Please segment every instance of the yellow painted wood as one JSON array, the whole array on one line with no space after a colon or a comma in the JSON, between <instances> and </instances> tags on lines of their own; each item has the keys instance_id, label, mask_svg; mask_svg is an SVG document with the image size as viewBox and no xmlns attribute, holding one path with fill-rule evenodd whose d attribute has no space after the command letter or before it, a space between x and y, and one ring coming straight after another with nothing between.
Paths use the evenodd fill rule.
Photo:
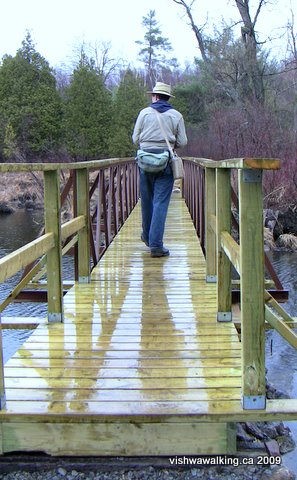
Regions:
<instances>
[{"instance_id":1,"label":"yellow painted wood","mask_svg":"<svg viewBox=\"0 0 297 480\"><path fill-rule=\"evenodd\" d=\"M118 422L112 424L87 421L79 424L47 423L30 424L21 422L14 424L6 422L3 426L3 451L8 452L15 449L23 451L43 451L52 455L91 455L143 456L143 451L148 455L194 455L208 452L215 454L226 453L228 448L227 443L228 437L226 423L215 423L210 429L208 424L195 422L173 424L127 423Z\"/></svg>"},{"instance_id":2,"label":"yellow painted wood","mask_svg":"<svg viewBox=\"0 0 297 480\"><path fill-rule=\"evenodd\" d=\"M266 387L265 378L265 331L264 324L265 320L264 305L264 249L263 226L262 182L244 182L243 171L238 171L240 211L239 219L240 235L240 261L241 283L241 305L242 325L241 329L243 373L243 398L253 397L262 399L262 405L265 404Z\"/></svg>"},{"instance_id":3,"label":"yellow painted wood","mask_svg":"<svg viewBox=\"0 0 297 480\"><path fill-rule=\"evenodd\" d=\"M24 246L0 259L0 282L4 282L4 281L12 276L20 270L54 247L55 243L53 232L49 232L44 235Z\"/></svg>"},{"instance_id":4,"label":"yellow painted wood","mask_svg":"<svg viewBox=\"0 0 297 480\"><path fill-rule=\"evenodd\" d=\"M269 322L272 327L281 334L284 339L292 346L296 349L297 349L297 336L295 332L291 329L287 322L284 322L272 309L267 306L265 306L265 320Z\"/></svg>"},{"instance_id":5,"label":"yellow painted wood","mask_svg":"<svg viewBox=\"0 0 297 480\"><path fill-rule=\"evenodd\" d=\"M85 219L84 215L81 215L65 223L61 226L62 234L62 240L66 239L83 228L85 227Z\"/></svg>"},{"instance_id":6,"label":"yellow painted wood","mask_svg":"<svg viewBox=\"0 0 297 480\"><path fill-rule=\"evenodd\" d=\"M26 403L31 401L34 412L34 402L45 404L47 398L65 399L65 410L71 398L93 395L94 403L102 397L107 403L115 401L115 394L121 411L121 393L125 393L127 401L139 402L148 401L155 405L160 401L191 401L194 397L197 401L215 398L240 398L240 345L234 325L218 325L216 321L217 302L215 285L205 283L206 268L203 255L185 205L181 199L173 197L168 214L165 243L172 250L169 258L151 259L149 249L140 241L141 225L140 205L136 208L98 265L93 271L90 284L75 284L65 295L65 316L63 324L40 325L14 356L6 365L9 398L8 405L13 405L15 401L11 396L20 399L26 390ZM77 406L79 412L81 407L74 400L70 411Z\"/></svg>"},{"instance_id":7,"label":"yellow painted wood","mask_svg":"<svg viewBox=\"0 0 297 480\"><path fill-rule=\"evenodd\" d=\"M58 169L62 170L75 169L98 169L110 167L110 166L119 164L124 165L128 163L135 163L135 160L132 156L127 158L118 158L106 159L82 162L62 163L4 163L0 164L0 172L21 172L44 171L52 171ZM232 168L241 169L245 168L278 169L280 168L280 159L246 158L239 158L217 161L202 158L190 157L182 157L185 159L209 168Z\"/></svg>"},{"instance_id":8,"label":"yellow painted wood","mask_svg":"<svg viewBox=\"0 0 297 480\"><path fill-rule=\"evenodd\" d=\"M188 378L193 381L191 388L198 388L198 385L203 386L201 380L208 379L213 383L217 380L223 388L223 384L226 380L225 386L239 386L233 377L240 377L241 372L239 367L235 368L216 366L218 367L183 367L175 368L174 363L170 366L154 367L136 364L134 367L111 367L98 365L98 362L88 360L86 365L83 366L81 361L59 366L57 361L52 362L46 366L41 360L37 369L22 365L21 361L18 365L15 363L9 367L5 367L5 379L11 378L12 382L5 384L8 386L22 385L22 377L33 378L57 378L62 386L64 381L68 384L67 378L81 378L86 381L89 377L93 379L97 377L99 369L102 378L116 380L116 385L118 380L131 378L135 379L154 379L153 383L160 377L169 382L172 380L174 386L176 381ZM58 376L63 374L63 379ZM160 387L158 383L154 387ZM18 374L17 380L14 376ZM33 388L37 388L35 384Z\"/></svg>"},{"instance_id":9,"label":"yellow painted wood","mask_svg":"<svg viewBox=\"0 0 297 480\"><path fill-rule=\"evenodd\" d=\"M285 399L267 400L266 410L243 410L241 400L222 400L209 402L207 399L202 401L170 401L154 402L150 401L136 402L91 402L87 399L69 405L64 401L55 401L53 396L53 401L48 402L36 401L12 401L8 402L4 411L0 411L0 423L9 422L16 425L15 430L17 431L17 422L36 423L51 422L54 426L59 420L65 423L80 424L87 422L99 423L103 421L107 423L112 423L117 421L137 423L141 422L152 423L168 423L185 421L190 422L194 421L211 423L220 422L271 421L291 421L297 419L297 404L296 399ZM26 447L30 448L29 442ZM66 444L68 439L65 439Z\"/></svg>"},{"instance_id":10,"label":"yellow painted wood","mask_svg":"<svg viewBox=\"0 0 297 480\"><path fill-rule=\"evenodd\" d=\"M221 320L226 319L231 320L232 303L231 292L232 285L231 280L231 264L221 245L221 232L225 231L229 233L231 232L231 174L229 169L218 169L216 172L216 219L217 223L216 228L217 236L217 286L218 308L218 319Z\"/></svg>"},{"instance_id":11,"label":"yellow painted wood","mask_svg":"<svg viewBox=\"0 0 297 480\"><path fill-rule=\"evenodd\" d=\"M45 220L45 229L46 233L53 233L54 237L54 246L47 254L47 261L46 265L47 269L48 293L48 321L63 321L63 307L62 268L61 235L60 201L60 172L56 170L44 172L44 198Z\"/></svg>"},{"instance_id":12,"label":"yellow painted wood","mask_svg":"<svg viewBox=\"0 0 297 480\"><path fill-rule=\"evenodd\" d=\"M128 163L132 163L135 164L135 158L131 157L126 158L117 158L88 161L83 162L55 163L4 163L0 164L0 172L29 172L38 171L42 172L59 170L69 170L92 169L100 169L109 167L116 164L124 165Z\"/></svg>"},{"instance_id":13,"label":"yellow painted wood","mask_svg":"<svg viewBox=\"0 0 297 480\"><path fill-rule=\"evenodd\" d=\"M46 262L46 257L44 254L42 257L21 280L16 286L9 294L0 305L0 312L2 312L17 296L25 287L30 281L40 270L45 264ZM54 244L54 239L53 242Z\"/></svg>"},{"instance_id":14,"label":"yellow painted wood","mask_svg":"<svg viewBox=\"0 0 297 480\"><path fill-rule=\"evenodd\" d=\"M0 412L0 423L3 427L3 451L19 449L31 451L37 448L53 454L83 454L86 447L88 454L114 454L144 455L171 452L176 455L184 441L202 454L220 450L225 453L234 447L234 432L227 422L242 421L246 418L255 419L277 418L279 407L285 417L292 418L297 410L294 403L272 405L267 403L268 411L244 412L241 405L241 346L233 323L217 323L216 316L217 309L216 284L205 284L206 267L196 234L184 202L173 195L168 215L164 243L171 250L168 258L152 259L148 248L140 241L141 225L140 204L136 207L93 272L89 284L75 284L64 297L65 307L64 323L39 325L26 342L5 365L7 402L4 410ZM211 429L202 425L212 421ZM137 433L137 443L134 438L134 426Z\"/></svg>"},{"instance_id":15,"label":"yellow painted wood","mask_svg":"<svg viewBox=\"0 0 297 480\"><path fill-rule=\"evenodd\" d=\"M236 242L231 236L229 232L224 231L222 232L221 233L221 245L225 253L229 259L232 263L238 273L240 274L240 248L238 244Z\"/></svg>"},{"instance_id":16,"label":"yellow painted wood","mask_svg":"<svg viewBox=\"0 0 297 480\"><path fill-rule=\"evenodd\" d=\"M206 228L205 232L206 238L205 237L206 260L206 278L215 277L217 273L217 262L216 239L216 233L212 227L212 219L216 214L216 174L215 170L211 169L205 169L205 194Z\"/></svg>"},{"instance_id":17,"label":"yellow painted wood","mask_svg":"<svg viewBox=\"0 0 297 480\"><path fill-rule=\"evenodd\" d=\"M162 377L171 376L174 369L176 376L186 375L193 376L205 375L208 376L216 376L219 374L226 376L237 376L241 366L240 355L232 357L220 357L193 359L183 359L182 364L177 364L175 358L143 358L141 362L141 369L138 374L139 376L150 375L154 375L155 370L162 371ZM139 363L137 358L106 359L99 364L97 358L75 358L58 356L54 358L39 357L32 355L31 359L37 368L64 368L64 371L88 367L91 369L100 367L103 377L108 376L109 372L113 374L114 369L118 371L119 379L122 375L124 370L128 376L133 376L135 372L138 372ZM28 357L24 357L17 355L9 360L9 364L6 368L7 375L13 377L13 370L9 371L11 367L23 367L24 369L31 368L28 364ZM20 377L25 376L24 372Z\"/></svg>"},{"instance_id":18,"label":"yellow painted wood","mask_svg":"<svg viewBox=\"0 0 297 480\"><path fill-rule=\"evenodd\" d=\"M265 291L264 297L265 299L266 306L271 307L272 307L274 311L276 311L279 316L286 322L290 323L294 322L293 316L292 318L271 295L269 292Z\"/></svg>"},{"instance_id":19,"label":"yellow painted wood","mask_svg":"<svg viewBox=\"0 0 297 480\"><path fill-rule=\"evenodd\" d=\"M237 158L229 159L218 161L207 159L191 157L184 157L185 160L189 160L194 163L196 163L207 168L220 169L246 169L246 168L275 170L280 168L280 159L247 158Z\"/></svg>"},{"instance_id":20,"label":"yellow painted wood","mask_svg":"<svg viewBox=\"0 0 297 480\"><path fill-rule=\"evenodd\" d=\"M3 352L2 333L2 329L0 329L0 410L4 408L5 400L5 380L4 367ZM2 444L1 431L1 424L0 427L0 453L2 452L1 448ZM0 316L0 326L1 324L1 314Z\"/></svg>"},{"instance_id":21,"label":"yellow painted wood","mask_svg":"<svg viewBox=\"0 0 297 480\"><path fill-rule=\"evenodd\" d=\"M89 210L89 174L87 168L81 169L76 172L77 211L77 215L84 217L85 224L83 229L79 230L78 235L78 272L79 282L88 283L90 279L90 233Z\"/></svg>"}]
</instances>

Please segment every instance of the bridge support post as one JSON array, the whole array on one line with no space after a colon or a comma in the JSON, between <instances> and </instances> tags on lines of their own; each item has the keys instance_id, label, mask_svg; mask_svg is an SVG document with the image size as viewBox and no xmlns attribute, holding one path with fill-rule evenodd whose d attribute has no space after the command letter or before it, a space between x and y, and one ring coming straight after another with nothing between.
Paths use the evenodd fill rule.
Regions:
<instances>
[{"instance_id":1,"label":"bridge support post","mask_svg":"<svg viewBox=\"0 0 297 480\"><path fill-rule=\"evenodd\" d=\"M206 282L211 283L216 283L217 279L217 274L216 270L217 266L216 243L216 225L215 221L216 209L216 170L210 168L205 170L205 223L206 227L205 232L205 242L206 264Z\"/></svg>"},{"instance_id":2,"label":"bridge support post","mask_svg":"<svg viewBox=\"0 0 297 480\"><path fill-rule=\"evenodd\" d=\"M241 316L242 362L242 401L244 409L265 409L266 405L265 360L265 330L264 326L265 318L264 285L264 247L262 191L262 181L261 170L253 171L251 176L246 170L239 170L239 188L240 210L239 214L240 228L240 261L241 283Z\"/></svg>"},{"instance_id":3,"label":"bridge support post","mask_svg":"<svg viewBox=\"0 0 297 480\"><path fill-rule=\"evenodd\" d=\"M4 409L5 403L5 393L4 374L4 366L3 353L2 334L2 328L1 328L0 329L0 410ZM1 327L1 315L0 313L0 327ZM0 455L1 453L1 441L0 442ZM1 440L1 435L0 434L0 438Z\"/></svg>"},{"instance_id":4,"label":"bridge support post","mask_svg":"<svg viewBox=\"0 0 297 480\"><path fill-rule=\"evenodd\" d=\"M90 280L90 233L89 210L89 176L88 169L78 169L76 173L77 195L77 215L83 215L85 218L85 226L82 230L78 232L78 279L79 283L88 283Z\"/></svg>"},{"instance_id":5,"label":"bridge support post","mask_svg":"<svg viewBox=\"0 0 297 480\"><path fill-rule=\"evenodd\" d=\"M53 232L55 241L55 245L47 254L47 272L48 294L48 322L63 322L63 295L62 272L62 256L61 233L60 202L60 170L44 171L44 193L45 215L45 229L46 233Z\"/></svg>"},{"instance_id":6,"label":"bridge support post","mask_svg":"<svg viewBox=\"0 0 297 480\"><path fill-rule=\"evenodd\" d=\"M217 243L217 290L218 306L217 321L232 321L232 294L231 263L224 251L221 245L221 233L224 231L231 232L231 173L230 169L216 169L216 221Z\"/></svg>"}]
</instances>

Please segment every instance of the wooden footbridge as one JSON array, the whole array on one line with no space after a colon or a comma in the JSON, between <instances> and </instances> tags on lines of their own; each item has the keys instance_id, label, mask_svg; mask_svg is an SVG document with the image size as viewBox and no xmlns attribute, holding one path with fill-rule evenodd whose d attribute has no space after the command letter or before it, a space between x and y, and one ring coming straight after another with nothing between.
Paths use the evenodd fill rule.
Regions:
<instances>
[{"instance_id":1,"label":"wooden footbridge","mask_svg":"<svg viewBox=\"0 0 297 480\"><path fill-rule=\"evenodd\" d=\"M278 160L236 159L217 162L187 157L184 161L186 176L181 191L173 192L167 220L165 243L171 252L169 257L151 258L149 250L140 240L141 218L138 197L138 171L132 158L67 164L0 164L1 172L42 172L44 179L45 227L37 239L0 260L0 282L25 268L21 282L2 303L2 328L20 328L20 318L5 317L4 309L11 300L48 300L48 318L37 325L34 319L24 319L21 328L32 328L31 336L4 366L0 359L0 452L41 451L54 455L166 455L212 453L234 453L236 449L236 421L297 420L297 399L266 400L265 369L265 328L275 327L292 346L297 347L297 337L291 328L295 324L274 298L284 298L285 294L269 263L265 266L273 279L265 277L263 239L262 177L263 170L279 168ZM74 250L76 280L70 285L63 284L62 255ZM62 224L61 208L70 196L73 205L71 218ZM234 203L239 207L239 243L234 228ZM70 171L60 198L61 171ZM238 201L231 186L231 172L238 191ZM232 279L232 264L240 276L240 280ZM233 301L240 302L240 308L235 308Z\"/></svg>"}]
</instances>

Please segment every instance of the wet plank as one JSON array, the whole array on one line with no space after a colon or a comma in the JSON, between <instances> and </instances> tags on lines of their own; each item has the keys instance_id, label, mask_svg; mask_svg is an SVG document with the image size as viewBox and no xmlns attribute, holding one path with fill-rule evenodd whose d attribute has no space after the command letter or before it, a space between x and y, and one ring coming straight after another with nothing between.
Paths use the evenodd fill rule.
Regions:
<instances>
[{"instance_id":1,"label":"wet plank","mask_svg":"<svg viewBox=\"0 0 297 480\"><path fill-rule=\"evenodd\" d=\"M190 217L182 199L173 197L169 210L166 228L165 243L171 252L168 258L151 259L149 250L140 240L141 226L140 205L137 206L93 272L90 284L75 284L65 295L65 323L38 326L25 343L5 365L6 383L6 414L21 413L50 415L54 412L74 416L85 412L111 415L133 413L146 414L162 412L164 403L170 405L169 413L179 415L197 413L197 407L210 414L215 401L219 412L219 403L240 401L241 375L240 345L237 332L233 324L218 324L216 320L217 302L215 284L205 284L205 261Z\"/></svg>"}]
</instances>

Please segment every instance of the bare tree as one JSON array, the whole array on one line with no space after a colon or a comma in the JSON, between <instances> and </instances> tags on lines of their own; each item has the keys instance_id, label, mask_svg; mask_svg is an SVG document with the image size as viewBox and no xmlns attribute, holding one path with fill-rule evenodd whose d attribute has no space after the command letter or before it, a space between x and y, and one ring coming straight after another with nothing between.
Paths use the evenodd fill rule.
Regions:
<instances>
[{"instance_id":1,"label":"bare tree","mask_svg":"<svg viewBox=\"0 0 297 480\"><path fill-rule=\"evenodd\" d=\"M241 16L243 23L241 30L242 39L246 50L246 71L252 85L254 95L258 102L262 104L264 103L264 92L263 73L258 61L258 44L256 36L255 27L259 15L262 8L267 2L267 0L259 0L256 12L254 17L252 20L249 4L249 0L234 0Z\"/></svg>"},{"instance_id":2,"label":"bare tree","mask_svg":"<svg viewBox=\"0 0 297 480\"><path fill-rule=\"evenodd\" d=\"M254 18L252 20L249 4L249 0L235 0L236 5L240 13L243 24L241 29L242 39L246 53L244 66L245 70L242 78L244 79L243 84L245 83L245 96L250 97L252 91L252 97L256 99L260 104L264 104L264 93L263 72L258 60L259 46L256 36L255 26L261 10L268 0L259 0ZM192 7L195 1L188 2L184 0L173 0L176 4L180 5L184 8L189 20L190 25L195 35L202 58L206 62L210 62L207 47L208 44L207 39L203 34L203 29L205 25L199 28L195 23L192 13Z\"/></svg>"},{"instance_id":3,"label":"bare tree","mask_svg":"<svg viewBox=\"0 0 297 480\"><path fill-rule=\"evenodd\" d=\"M175 3L181 5L185 10L190 22L190 25L195 35L198 45L202 58L204 61L208 61L203 35L202 33L203 27L198 27L195 23L192 15L191 8L195 1L195 0L191 1L190 5L189 5L183 0L173 0Z\"/></svg>"},{"instance_id":4,"label":"bare tree","mask_svg":"<svg viewBox=\"0 0 297 480\"><path fill-rule=\"evenodd\" d=\"M74 57L74 64L77 65L84 58L93 64L98 74L100 74L105 84L111 82L113 76L123 68L124 62L121 58L111 58L111 42L99 42L97 41L93 44L89 42L82 41L82 42L76 44L73 49Z\"/></svg>"},{"instance_id":5,"label":"bare tree","mask_svg":"<svg viewBox=\"0 0 297 480\"><path fill-rule=\"evenodd\" d=\"M293 63L294 66L297 67L297 45L296 43L297 35L295 31L294 22L294 14L292 10L291 11L291 21L289 21L287 25L288 39L288 49L290 57L290 63Z\"/></svg>"}]
</instances>

